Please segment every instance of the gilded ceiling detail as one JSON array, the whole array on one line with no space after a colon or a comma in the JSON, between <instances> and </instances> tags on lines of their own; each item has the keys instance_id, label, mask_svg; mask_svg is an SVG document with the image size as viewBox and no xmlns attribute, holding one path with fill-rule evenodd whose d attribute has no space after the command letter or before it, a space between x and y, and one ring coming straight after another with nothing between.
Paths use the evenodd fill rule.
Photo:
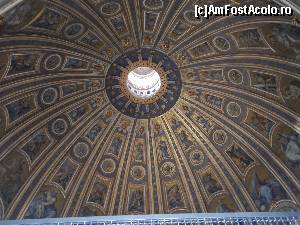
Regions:
<instances>
[{"instance_id":1,"label":"gilded ceiling detail","mask_svg":"<svg viewBox=\"0 0 300 225\"><path fill-rule=\"evenodd\" d=\"M204 4L204 1L188 0L181 1L163 0L26 0L6 13L0 28L0 219L132 214L199 212L268 211L291 211L300 210L300 48L300 27L289 17L212 17L208 19L194 19L194 4ZM118 77L129 66L136 62L141 63L147 61L161 68L166 77L164 92L159 99L147 104L135 101L123 95L117 80L111 81L111 77ZM210 0L215 5L240 4L230 0ZM260 0L248 0L241 4L265 5Z\"/></svg>"}]
</instances>

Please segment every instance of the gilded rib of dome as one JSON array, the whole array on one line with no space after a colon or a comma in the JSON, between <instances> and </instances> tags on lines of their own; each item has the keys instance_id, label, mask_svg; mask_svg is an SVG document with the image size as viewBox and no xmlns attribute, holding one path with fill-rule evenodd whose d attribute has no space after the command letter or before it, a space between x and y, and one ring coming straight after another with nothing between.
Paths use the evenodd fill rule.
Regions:
<instances>
[{"instance_id":1,"label":"gilded rib of dome","mask_svg":"<svg viewBox=\"0 0 300 225\"><path fill-rule=\"evenodd\" d=\"M203 5L205 1L185 0L25 0L4 14L0 22L0 219L11 219L105 215L206 212L269 211L299 211L300 201L300 30L293 17L285 16L279 17L271 16L257 17L243 16L213 17L196 19L194 15L195 4ZM159 75L154 82L135 86L127 80L131 71L145 72L145 76L154 73ZM252 0L241 3L231 0L209 0L209 4L219 6L227 4L235 5L252 4L261 6L266 5L266 1ZM278 4L268 1L273 7Z\"/></svg>"}]
</instances>

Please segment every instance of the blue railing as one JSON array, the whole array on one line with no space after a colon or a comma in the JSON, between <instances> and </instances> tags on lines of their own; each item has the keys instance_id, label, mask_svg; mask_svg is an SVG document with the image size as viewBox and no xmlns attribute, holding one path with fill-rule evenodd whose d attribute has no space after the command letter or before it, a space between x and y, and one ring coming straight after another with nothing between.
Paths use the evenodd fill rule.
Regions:
<instances>
[{"instance_id":1,"label":"blue railing","mask_svg":"<svg viewBox=\"0 0 300 225\"><path fill-rule=\"evenodd\" d=\"M36 219L14 220L0 221L0 225L148 225L152 224L163 225L229 225L275 225L300 225L300 212L294 212L292 213L221 213L189 214L164 214L142 215L116 216L94 217L59 218Z\"/></svg>"}]
</instances>

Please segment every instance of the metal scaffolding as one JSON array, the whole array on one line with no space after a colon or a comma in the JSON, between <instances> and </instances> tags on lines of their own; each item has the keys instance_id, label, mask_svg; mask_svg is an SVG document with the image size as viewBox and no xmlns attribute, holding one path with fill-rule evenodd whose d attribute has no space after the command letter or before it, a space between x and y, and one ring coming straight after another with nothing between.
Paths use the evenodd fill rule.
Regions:
<instances>
[{"instance_id":1,"label":"metal scaffolding","mask_svg":"<svg viewBox=\"0 0 300 225\"><path fill-rule=\"evenodd\" d=\"M196 214L162 214L144 215L116 216L94 217L63 218L52 218L32 220L22 220L0 221L0 225L300 225L300 213L230 213Z\"/></svg>"}]
</instances>

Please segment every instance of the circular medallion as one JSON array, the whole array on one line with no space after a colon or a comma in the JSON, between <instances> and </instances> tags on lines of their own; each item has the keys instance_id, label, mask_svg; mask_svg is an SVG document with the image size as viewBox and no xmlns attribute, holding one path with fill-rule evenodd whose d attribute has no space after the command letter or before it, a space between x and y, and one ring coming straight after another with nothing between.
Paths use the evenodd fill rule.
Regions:
<instances>
[{"instance_id":1,"label":"circular medallion","mask_svg":"<svg viewBox=\"0 0 300 225\"><path fill-rule=\"evenodd\" d=\"M44 90L41 95L41 100L43 104L49 105L55 103L58 97L58 91L54 88L48 88Z\"/></svg>"},{"instance_id":2,"label":"circular medallion","mask_svg":"<svg viewBox=\"0 0 300 225\"><path fill-rule=\"evenodd\" d=\"M115 14L119 13L119 12L121 9L121 5L119 3L115 2L110 2L103 4L103 5L100 10L102 14L109 16L115 15Z\"/></svg>"},{"instance_id":3,"label":"circular medallion","mask_svg":"<svg viewBox=\"0 0 300 225\"><path fill-rule=\"evenodd\" d=\"M149 118L156 117L163 114L173 107L177 101L181 93L181 89L182 85L181 80L181 76L176 64L166 55L158 51L147 49L142 49L129 52L121 56L112 64L107 73L106 80L106 93L112 104L120 111L124 114L134 118Z\"/></svg>"},{"instance_id":4,"label":"circular medallion","mask_svg":"<svg viewBox=\"0 0 300 225\"><path fill-rule=\"evenodd\" d=\"M242 84L243 82L243 77L242 73L239 70L233 69L229 71L228 76L231 83L236 84Z\"/></svg>"},{"instance_id":5,"label":"circular medallion","mask_svg":"<svg viewBox=\"0 0 300 225\"><path fill-rule=\"evenodd\" d=\"M195 150L191 152L190 155L190 162L195 166L197 166L203 163L204 159L204 155L201 151Z\"/></svg>"},{"instance_id":6,"label":"circular medallion","mask_svg":"<svg viewBox=\"0 0 300 225\"><path fill-rule=\"evenodd\" d=\"M226 143L227 139L227 135L225 131L223 130L216 130L213 134L213 139L216 144L220 145L224 145Z\"/></svg>"},{"instance_id":7,"label":"circular medallion","mask_svg":"<svg viewBox=\"0 0 300 225\"><path fill-rule=\"evenodd\" d=\"M240 105L239 105L235 102L232 102L228 103L228 104L226 108L228 115L232 117L239 117L241 114L241 109Z\"/></svg>"},{"instance_id":8,"label":"circular medallion","mask_svg":"<svg viewBox=\"0 0 300 225\"><path fill-rule=\"evenodd\" d=\"M74 23L69 25L65 28L64 33L64 35L69 39L77 38L79 36L84 32L84 25L80 23Z\"/></svg>"},{"instance_id":9,"label":"circular medallion","mask_svg":"<svg viewBox=\"0 0 300 225\"><path fill-rule=\"evenodd\" d=\"M144 167L140 166L134 166L131 170L131 175L134 179L138 181L143 179L145 176L145 171Z\"/></svg>"},{"instance_id":10,"label":"circular medallion","mask_svg":"<svg viewBox=\"0 0 300 225\"><path fill-rule=\"evenodd\" d=\"M54 121L52 125L52 130L54 134L58 135L62 135L66 132L67 128L67 122L63 119L58 119Z\"/></svg>"},{"instance_id":11,"label":"circular medallion","mask_svg":"<svg viewBox=\"0 0 300 225\"><path fill-rule=\"evenodd\" d=\"M77 157L79 159L85 158L88 154L89 152L89 148L87 144L82 142L78 143L74 146L73 151L73 152L76 158Z\"/></svg>"},{"instance_id":12,"label":"circular medallion","mask_svg":"<svg viewBox=\"0 0 300 225\"><path fill-rule=\"evenodd\" d=\"M196 18L195 15L195 11L193 10L188 10L184 12L184 19L189 23L193 25L200 25L198 24L202 23L202 17Z\"/></svg>"},{"instance_id":13,"label":"circular medallion","mask_svg":"<svg viewBox=\"0 0 300 225\"><path fill-rule=\"evenodd\" d=\"M115 171L116 167L116 165L113 159L106 159L104 160L103 160L100 166L100 167L104 173L109 174L113 173Z\"/></svg>"},{"instance_id":14,"label":"circular medallion","mask_svg":"<svg viewBox=\"0 0 300 225\"><path fill-rule=\"evenodd\" d=\"M166 162L162 165L161 170L162 174L167 177L172 177L174 174L175 176L176 170L174 163L170 162Z\"/></svg>"},{"instance_id":15,"label":"circular medallion","mask_svg":"<svg viewBox=\"0 0 300 225\"><path fill-rule=\"evenodd\" d=\"M45 70L50 71L52 71L56 69L60 66L62 62L62 58L61 56L57 54L52 54L54 55L50 55L45 59L44 64L44 66Z\"/></svg>"},{"instance_id":16,"label":"circular medallion","mask_svg":"<svg viewBox=\"0 0 300 225\"><path fill-rule=\"evenodd\" d=\"M223 37L218 36L214 38L213 41L214 46L221 51L228 51L230 48L230 44L228 40Z\"/></svg>"}]
</instances>

